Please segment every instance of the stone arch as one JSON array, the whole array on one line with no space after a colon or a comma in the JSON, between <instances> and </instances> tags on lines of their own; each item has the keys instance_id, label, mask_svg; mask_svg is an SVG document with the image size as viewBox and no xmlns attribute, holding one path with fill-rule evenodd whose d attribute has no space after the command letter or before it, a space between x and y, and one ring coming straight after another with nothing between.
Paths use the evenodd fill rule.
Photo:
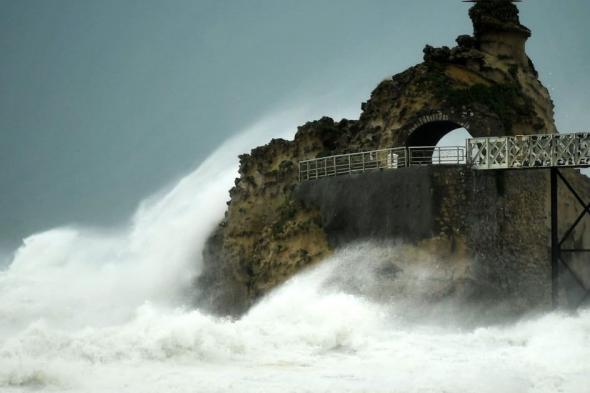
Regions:
<instances>
[{"instance_id":1,"label":"stone arch","mask_svg":"<svg viewBox=\"0 0 590 393\"><path fill-rule=\"evenodd\" d=\"M437 112L431 114L420 116L412 125L409 129L405 143L405 147L426 146L436 146L439 141L446 135L454 130L461 128L465 129L473 136L470 127L470 122L454 117L442 112Z\"/></svg>"}]
</instances>

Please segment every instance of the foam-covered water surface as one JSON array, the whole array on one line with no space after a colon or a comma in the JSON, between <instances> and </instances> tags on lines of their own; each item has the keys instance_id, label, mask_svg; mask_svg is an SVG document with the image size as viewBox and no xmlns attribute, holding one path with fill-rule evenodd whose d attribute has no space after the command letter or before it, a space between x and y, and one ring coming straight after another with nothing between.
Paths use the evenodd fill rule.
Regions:
<instances>
[{"instance_id":1,"label":"foam-covered water surface","mask_svg":"<svg viewBox=\"0 0 590 393\"><path fill-rule=\"evenodd\" d=\"M349 258L362 262L371 244L364 244L337 254L316 268L296 277L270 295L239 320L220 319L192 310L142 304L125 323L102 327L90 326L72 329L59 328L41 320L33 322L20 331L3 338L0 353L0 386L6 391L41 388L45 391L107 392L112 391L147 392L298 392L302 391L319 392L339 391L348 392L587 392L590 366L590 314L587 310L575 315L554 313L509 324L465 329L460 324L440 325L405 320L402 308L369 300L359 294L354 295L336 287L332 280L339 266Z\"/></svg>"},{"instance_id":2,"label":"foam-covered water surface","mask_svg":"<svg viewBox=\"0 0 590 393\"><path fill-rule=\"evenodd\" d=\"M430 272L423 261L433 257L404 245L368 243L350 245L308 271L301 273L267 296L239 320L218 318L188 307L185 297L198 270L200 255L205 239L223 215L227 193L236 174L234 158L250 140L237 139L216 152L194 172L166 191L144 202L128 227L109 230L71 227L57 229L29 237L13 257L10 266L0 273L0 392L42 391L51 392L378 392L561 392L586 393L590 384L590 312L538 315L507 323L464 323L467 314L460 304L431 304L423 300L444 271ZM414 267L397 276L386 265L393 260Z\"/></svg>"}]
</instances>

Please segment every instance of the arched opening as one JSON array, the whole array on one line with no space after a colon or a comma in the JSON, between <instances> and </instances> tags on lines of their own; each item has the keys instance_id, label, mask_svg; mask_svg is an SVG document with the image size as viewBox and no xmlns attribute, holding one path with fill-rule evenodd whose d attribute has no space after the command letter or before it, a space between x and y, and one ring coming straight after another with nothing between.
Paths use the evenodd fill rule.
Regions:
<instances>
[{"instance_id":1,"label":"arched opening","mask_svg":"<svg viewBox=\"0 0 590 393\"><path fill-rule=\"evenodd\" d=\"M434 121L422 125L416 128L409 136L406 143L407 147L422 147L437 146L438 142L446 135L452 131L463 127L461 125L451 121Z\"/></svg>"},{"instance_id":2,"label":"arched opening","mask_svg":"<svg viewBox=\"0 0 590 393\"><path fill-rule=\"evenodd\" d=\"M406 144L410 151L410 160L412 165L451 164L463 164L465 161L465 140L472 137L467 129L456 123L451 121L433 121L420 126L413 131L408 138Z\"/></svg>"},{"instance_id":3,"label":"arched opening","mask_svg":"<svg viewBox=\"0 0 590 393\"><path fill-rule=\"evenodd\" d=\"M454 146L465 146L466 139L473 138L468 131L464 128L458 128L448 133L440 139L436 145L437 147Z\"/></svg>"}]
</instances>

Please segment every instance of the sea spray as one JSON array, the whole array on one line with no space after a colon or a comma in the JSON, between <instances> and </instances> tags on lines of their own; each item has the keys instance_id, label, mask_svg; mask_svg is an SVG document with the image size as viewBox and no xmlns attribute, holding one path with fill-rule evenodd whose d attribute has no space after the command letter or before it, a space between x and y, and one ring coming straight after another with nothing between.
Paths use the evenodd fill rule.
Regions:
<instances>
[{"instance_id":1,"label":"sea spray","mask_svg":"<svg viewBox=\"0 0 590 393\"><path fill-rule=\"evenodd\" d=\"M0 392L19 392L27 390L86 392L312 392L564 392L587 393L590 370L590 314L587 310L573 316L554 313L501 325L465 325L461 308L425 302L437 291L432 282L443 282L448 272L422 269L420 261L432 257L418 250L409 254L403 251L409 246L368 242L348 246L311 269L296 276L266 296L239 320L214 317L187 305L183 297L199 270L199 256L206 238L223 215L227 193L237 170L235 156L266 138L266 133L290 129L280 119L262 124L251 132L222 147L195 171L168 190L144 202L127 227L106 230L74 227L59 228L29 237L15 255L9 268L0 273ZM407 267L402 273L397 265Z\"/></svg>"},{"instance_id":2,"label":"sea spray","mask_svg":"<svg viewBox=\"0 0 590 393\"><path fill-rule=\"evenodd\" d=\"M378 268L383 258L395 247L372 243L361 243L344 249L317 266L293 278L267 296L239 320L212 317L199 311L145 304L137 308L131 319L118 325L64 330L39 321L3 341L0 353L0 384L5 388L17 391L23 387L41 386L52 391L68 390L90 392L113 391L125 385L125 391L150 392L172 391L193 392L241 391L290 392L305 391L384 392L523 392L586 392L590 367L590 313L584 310L577 315L554 314L521 320L507 325L481 326L474 328L434 324L429 313L424 316L428 323L403 318L405 307L396 308L396 298L376 300L372 295L375 277L360 276L348 267L354 263Z\"/></svg>"},{"instance_id":3,"label":"sea spray","mask_svg":"<svg viewBox=\"0 0 590 393\"><path fill-rule=\"evenodd\" d=\"M310 114L303 109L279 112L275 116L263 119L228 141L211 154L197 169L166 190L145 200L127 225L119 228L92 228L73 226L58 228L30 236L15 253L8 268L0 273L0 316L0 332L19 330L38 319L66 328L78 328L86 325L99 326L122 322L129 319L137 308L147 301L162 305L175 306L186 302L184 297L199 271L202 248L207 237L222 218L229 198L228 193L237 174L237 156L274 135L288 136L294 132L296 124Z\"/></svg>"}]
</instances>

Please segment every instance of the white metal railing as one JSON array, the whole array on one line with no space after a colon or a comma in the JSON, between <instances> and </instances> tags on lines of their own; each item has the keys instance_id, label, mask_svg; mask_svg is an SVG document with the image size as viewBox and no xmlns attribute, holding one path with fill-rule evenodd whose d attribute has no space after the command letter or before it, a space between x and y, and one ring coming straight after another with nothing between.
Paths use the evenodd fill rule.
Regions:
<instances>
[{"instance_id":1,"label":"white metal railing","mask_svg":"<svg viewBox=\"0 0 590 393\"><path fill-rule=\"evenodd\" d=\"M420 146L416 147L408 147L409 155L409 160L410 166L435 165L458 165L466 163L465 147L461 146L447 146L441 147Z\"/></svg>"},{"instance_id":2,"label":"white metal railing","mask_svg":"<svg viewBox=\"0 0 590 393\"><path fill-rule=\"evenodd\" d=\"M472 138L467 141L467 161L475 169L501 169L524 168L573 167L579 167L590 166L590 133L573 133L571 134L547 134L505 137Z\"/></svg>"},{"instance_id":3,"label":"white metal railing","mask_svg":"<svg viewBox=\"0 0 590 393\"><path fill-rule=\"evenodd\" d=\"M405 148L394 148L355 153L338 155L302 161L299 164L299 177L300 181L311 180L325 177L383 169L393 169L407 166L407 156Z\"/></svg>"},{"instance_id":4,"label":"white metal railing","mask_svg":"<svg viewBox=\"0 0 590 393\"><path fill-rule=\"evenodd\" d=\"M572 133L570 134L541 134L537 135L473 138L467 140L466 147L460 146L436 147L430 146L404 147L338 155L302 161L299 164L299 177L300 181L367 171L429 165L468 165L477 170L499 169L566 167L590 167L590 133Z\"/></svg>"},{"instance_id":5,"label":"white metal railing","mask_svg":"<svg viewBox=\"0 0 590 393\"><path fill-rule=\"evenodd\" d=\"M299 164L299 177L300 181L312 180L326 177L377 170L401 168L411 166L465 164L466 157L465 148L461 146L443 147L421 147L394 148L347 154L338 155L302 161Z\"/></svg>"}]
</instances>

